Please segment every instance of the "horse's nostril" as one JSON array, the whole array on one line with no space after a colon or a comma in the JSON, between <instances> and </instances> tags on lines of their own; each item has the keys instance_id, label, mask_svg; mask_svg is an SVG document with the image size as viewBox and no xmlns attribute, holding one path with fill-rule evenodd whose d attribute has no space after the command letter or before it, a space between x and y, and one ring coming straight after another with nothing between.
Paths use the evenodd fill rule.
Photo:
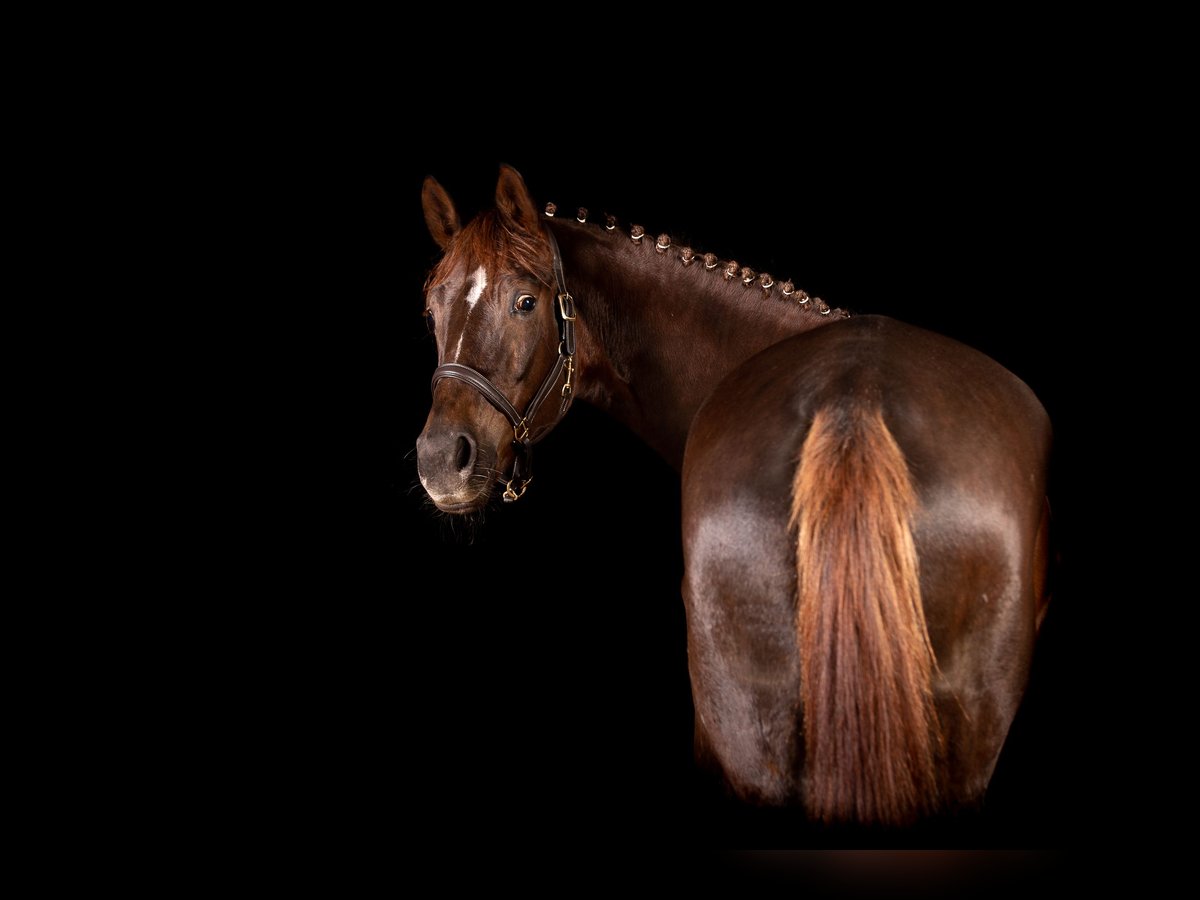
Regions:
<instances>
[{"instance_id":1,"label":"horse's nostril","mask_svg":"<svg viewBox=\"0 0 1200 900\"><path fill-rule=\"evenodd\" d=\"M455 455L456 468L460 471L464 470L470 467L473 462L473 444L466 435L460 435L457 440L456 445L456 457Z\"/></svg>"}]
</instances>

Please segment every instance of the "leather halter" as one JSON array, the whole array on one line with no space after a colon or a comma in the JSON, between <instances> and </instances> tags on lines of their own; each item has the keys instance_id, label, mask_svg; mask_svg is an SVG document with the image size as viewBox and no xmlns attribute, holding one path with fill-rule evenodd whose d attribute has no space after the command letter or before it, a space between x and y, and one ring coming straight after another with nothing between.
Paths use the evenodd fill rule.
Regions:
<instances>
[{"instance_id":1,"label":"leather halter","mask_svg":"<svg viewBox=\"0 0 1200 900\"><path fill-rule=\"evenodd\" d=\"M553 270L557 288L555 315L558 322L560 339L557 359L522 415L511 401L485 376L474 368L457 363L448 363L438 366L433 373L431 390L443 379L457 379L465 382L480 392L486 400L509 420L514 432L514 461L512 474L507 481L503 498L504 502L513 502L521 497L532 480L532 447L531 424L540 408L552 391L562 372L566 371L566 380L561 390L562 399L558 419L564 416L572 400L575 346L574 322L576 317L573 299L566 288L560 251L554 234L547 228L545 232L553 254Z\"/></svg>"}]
</instances>

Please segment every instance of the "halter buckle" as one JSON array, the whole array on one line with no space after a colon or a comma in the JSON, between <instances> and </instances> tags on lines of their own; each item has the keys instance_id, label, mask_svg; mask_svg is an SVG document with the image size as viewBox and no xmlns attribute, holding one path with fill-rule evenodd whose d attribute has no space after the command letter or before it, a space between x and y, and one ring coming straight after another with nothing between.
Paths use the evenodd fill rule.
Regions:
<instances>
[{"instance_id":1,"label":"halter buckle","mask_svg":"<svg viewBox=\"0 0 1200 900\"><path fill-rule=\"evenodd\" d=\"M560 314L563 321L573 321L576 319L572 296L568 293L564 292L557 295Z\"/></svg>"},{"instance_id":2,"label":"halter buckle","mask_svg":"<svg viewBox=\"0 0 1200 900\"><path fill-rule=\"evenodd\" d=\"M502 497L503 501L507 503L514 502L523 496L532 479L523 480L518 491L514 491L513 486L516 479L513 479L507 482L505 491Z\"/></svg>"},{"instance_id":3,"label":"halter buckle","mask_svg":"<svg viewBox=\"0 0 1200 900\"><path fill-rule=\"evenodd\" d=\"M561 391L561 396L566 399L573 394L572 378L574 370L573 356L566 356L564 365L566 372L566 379Z\"/></svg>"},{"instance_id":4,"label":"halter buckle","mask_svg":"<svg viewBox=\"0 0 1200 900\"><path fill-rule=\"evenodd\" d=\"M528 437L530 432L527 420L523 419L521 421L513 425L514 439L518 442L522 442Z\"/></svg>"}]
</instances>

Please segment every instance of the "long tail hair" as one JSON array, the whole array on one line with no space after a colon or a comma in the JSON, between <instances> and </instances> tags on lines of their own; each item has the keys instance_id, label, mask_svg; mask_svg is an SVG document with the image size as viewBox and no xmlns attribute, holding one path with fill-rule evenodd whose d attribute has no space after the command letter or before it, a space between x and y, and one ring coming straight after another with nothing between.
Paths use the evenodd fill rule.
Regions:
<instances>
[{"instance_id":1,"label":"long tail hair","mask_svg":"<svg viewBox=\"0 0 1200 900\"><path fill-rule=\"evenodd\" d=\"M930 684L936 664L924 617L912 523L917 500L906 462L878 407L856 401L845 406L819 408L803 446L794 480L790 525L797 529L798 628L805 749L805 791L809 812L823 821L895 824L909 822L936 806L935 756L940 737Z\"/></svg>"}]
</instances>

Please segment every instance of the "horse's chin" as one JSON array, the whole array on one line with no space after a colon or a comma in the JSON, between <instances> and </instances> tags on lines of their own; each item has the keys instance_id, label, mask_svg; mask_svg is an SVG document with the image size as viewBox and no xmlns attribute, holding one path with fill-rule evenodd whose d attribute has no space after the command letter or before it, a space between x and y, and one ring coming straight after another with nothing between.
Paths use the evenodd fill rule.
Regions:
<instances>
[{"instance_id":1,"label":"horse's chin","mask_svg":"<svg viewBox=\"0 0 1200 900\"><path fill-rule=\"evenodd\" d=\"M449 494L436 494L432 491L427 490L430 499L434 505L440 512L451 515L466 516L481 511L488 505L491 495L491 484L476 485L472 490L455 491Z\"/></svg>"},{"instance_id":2,"label":"horse's chin","mask_svg":"<svg viewBox=\"0 0 1200 900\"><path fill-rule=\"evenodd\" d=\"M454 515L469 515L483 509L487 504L489 498L486 492L482 492L479 496L471 500L451 502L441 502L435 499L433 503L438 510L444 513Z\"/></svg>"}]
</instances>

